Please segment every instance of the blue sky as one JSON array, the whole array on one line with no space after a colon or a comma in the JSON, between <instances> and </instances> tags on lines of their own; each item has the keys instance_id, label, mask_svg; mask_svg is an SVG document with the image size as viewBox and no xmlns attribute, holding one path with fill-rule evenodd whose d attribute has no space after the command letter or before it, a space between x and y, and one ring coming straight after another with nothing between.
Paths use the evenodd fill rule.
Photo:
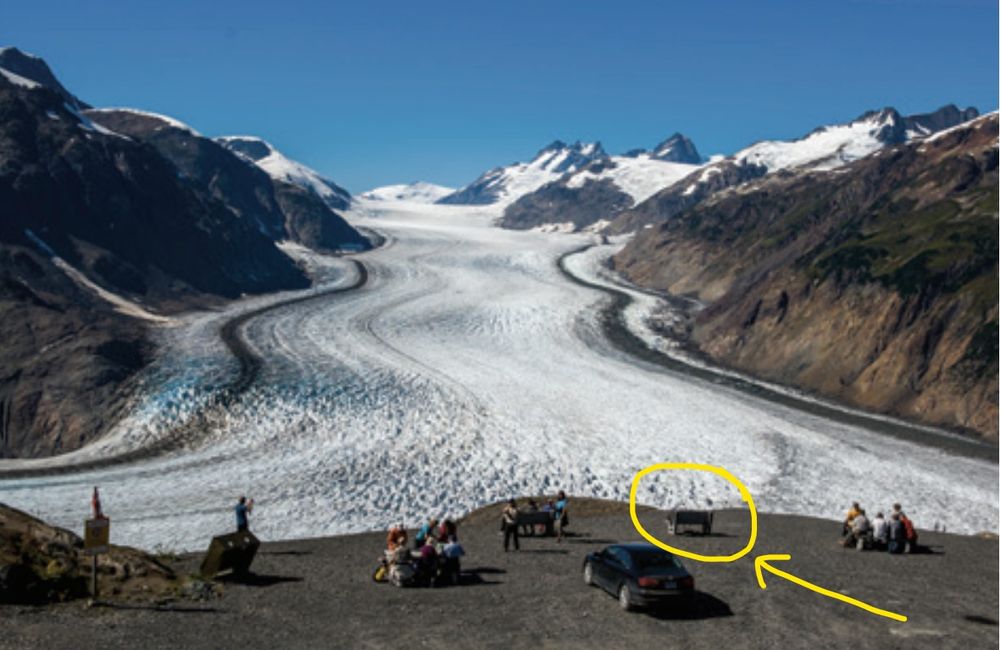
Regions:
<instances>
[{"instance_id":1,"label":"blue sky","mask_svg":"<svg viewBox=\"0 0 1001 650\"><path fill-rule=\"evenodd\" d=\"M461 186L489 167L528 158L551 140L600 140L612 153L653 145L676 130L690 136L703 154L729 153L757 139L797 137L821 124L848 120L868 109L891 105L904 112L923 112L950 102L992 111L998 107L998 5L996 1L885 0L878 2L667 2L512 1L402 2L76 2L55 0L43 3L7 3L0 29L0 44L15 45L45 58L68 88L92 104L133 106L170 114L211 135L255 133L356 192L378 185L423 180Z\"/></svg>"}]
</instances>

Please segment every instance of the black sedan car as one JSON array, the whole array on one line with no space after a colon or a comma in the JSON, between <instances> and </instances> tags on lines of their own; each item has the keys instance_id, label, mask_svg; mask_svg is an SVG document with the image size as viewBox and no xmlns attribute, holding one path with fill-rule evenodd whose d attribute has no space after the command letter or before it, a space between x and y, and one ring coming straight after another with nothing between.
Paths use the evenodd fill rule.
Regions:
<instances>
[{"instance_id":1,"label":"black sedan car","mask_svg":"<svg viewBox=\"0 0 1001 650\"><path fill-rule=\"evenodd\" d=\"M694 593L694 579L676 556L648 543L630 543L609 546L598 552L587 554L583 564L583 578L587 585L599 586L618 598L620 606L626 611L638 606L648 606L673 601L687 604Z\"/></svg>"}]
</instances>

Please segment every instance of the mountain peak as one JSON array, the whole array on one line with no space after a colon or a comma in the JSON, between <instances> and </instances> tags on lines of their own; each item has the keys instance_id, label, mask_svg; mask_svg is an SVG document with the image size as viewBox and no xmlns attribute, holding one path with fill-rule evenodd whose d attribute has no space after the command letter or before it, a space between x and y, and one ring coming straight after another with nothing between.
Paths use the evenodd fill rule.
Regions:
<instances>
[{"instance_id":1,"label":"mountain peak","mask_svg":"<svg viewBox=\"0 0 1001 650\"><path fill-rule=\"evenodd\" d=\"M691 140L679 132L676 132L655 147L652 153L652 157L663 161L694 164L699 164L702 160L702 158Z\"/></svg>"},{"instance_id":2,"label":"mountain peak","mask_svg":"<svg viewBox=\"0 0 1001 650\"><path fill-rule=\"evenodd\" d=\"M272 145L259 137L253 136L223 136L215 139L221 144L233 152L246 158L253 162L257 162L271 155L276 151Z\"/></svg>"},{"instance_id":3,"label":"mountain peak","mask_svg":"<svg viewBox=\"0 0 1001 650\"><path fill-rule=\"evenodd\" d=\"M60 94L66 102L77 110L89 108L89 105L81 101L63 87L44 60L37 56L23 51L14 46L0 47L0 67L23 78L41 85Z\"/></svg>"}]
</instances>

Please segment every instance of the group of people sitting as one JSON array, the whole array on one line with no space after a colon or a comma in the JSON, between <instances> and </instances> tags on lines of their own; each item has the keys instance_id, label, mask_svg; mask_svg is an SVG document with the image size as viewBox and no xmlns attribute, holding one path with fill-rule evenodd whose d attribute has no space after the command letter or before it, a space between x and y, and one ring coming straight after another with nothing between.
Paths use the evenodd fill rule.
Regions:
<instances>
[{"instance_id":1,"label":"group of people sitting","mask_svg":"<svg viewBox=\"0 0 1001 650\"><path fill-rule=\"evenodd\" d=\"M387 534L386 550L375 575L376 581L388 581L398 586L418 586L427 587L458 584L461 571L460 558L466 553L458 540L457 525L448 518L440 523L433 516L418 529L414 537L413 548L410 548L407 532L402 523L392 527Z\"/></svg>"},{"instance_id":2,"label":"group of people sitting","mask_svg":"<svg viewBox=\"0 0 1001 650\"><path fill-rule=\"evenodd\" d=\"M889 519L885 518L883 512L878 512L874 519L870 520L858 502L854 502L848 512L844 521L841 542L844 547L853 547L859 550L869 549L882 550L895 554L914 552L917 548L917 533L912 521L907 517L899 503L894 504Z\"/></svg>"}]
</instances>

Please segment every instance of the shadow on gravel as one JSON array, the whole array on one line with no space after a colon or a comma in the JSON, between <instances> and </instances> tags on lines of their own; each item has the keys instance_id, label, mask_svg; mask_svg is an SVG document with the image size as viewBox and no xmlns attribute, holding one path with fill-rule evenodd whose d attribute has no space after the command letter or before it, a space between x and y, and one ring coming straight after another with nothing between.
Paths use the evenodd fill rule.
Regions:
<instances>
[{"instance_id":1,"label":"shadow on gravel","mask_svg":"<svg viewBox=\"0 0 1001 650\"><path fill-rule=\"evenodd\" d=\"M668 604L648 609L646 613L651 617L662 620L699 620L713 618L733 616L733 612L727 603L712 595L705 592L697 591L688 604L674 605Z\"/></svg>"},{"instance_id":2,"label":"shadow on gravel","mask_svg":"<svg viewBox=\"0 0 1001 650\"><path fill-rule=\"evenodd\" d=\"M278 556L305 556L312 555L312 551L290 550L284 551L270 551L260 552L259 555Z\"/></svg>"},{"instance_id":3,"label":"shadow on gravel","mask_svg":"<svg viewBox=\"0 0 1001 650\"><path fill-rule=\"evenodd\" d=\"M519 554L547 554L562 555L569 554L570 551L565 549L520 549L520 550L510 552L516 555Z\"/></svg>"},{"instance_id":4,"label":"shadow on gravel","mask_svg":"<svg viewBox=\"0 0 1001 650\"><path fill-rule=\"evenodd\" d=\"M505 574L508 572L506 570L494 567L476 567L469 569L463 569L463 574L469 573L472 574Z\"/></svg>"},{"instance_id":5,"label":"shadow on gravel","mask_svg":"<svg viewBox=\"0 0 1001 650\"><path fill-rule=\"evenodd\" d=\"M92 606L97 607L122 610L138 610L169 613L196 614L198 613L207 614L219 613L222 611L214 607L200 607L180 605L174 605L169 603L161 604L152 604L148 605L132 603L120 603L105 601L97 601Z\"/></svg>"},{"instance_id":6,"label":"shadow on gravel","mask_svg":"<svg viewBox=\"0 0 1001 650\"><path fill-rule=\"evenodd\" d=\"M566 542L573 544L586 544L605 545L616 544L618 540L602 538L597 538L581 537L579 538L567 539Z\"/></svg>"},{"instance_id":7,"label":"shadow on gravel","mask_svg":"<svg viewBox=\"0 0 1001 650\"><path fill-rule=\"evenodd\" d=\"M940 545L933 546L923 545L917 545L912 549L911 554L930 555L945 555L944 547Z\"/></svg>"},{"instance_id":8,"label":"shadow on gravel","mask_svg":"<svg viewBox=\"0 0 1001 650\"><path fill-rule=\"evenodd\" d=\"M232 574L218 578L219 582L230 583L256 587L265 587L272 586L276 584L292 582L299 582L303 581L303 577L293 576L269 575L265 574L246 573L242 574Z\"/></svg>"},{"instance_id":9,"label":"shadow on gravel","mask_svg":"<svg viewBox=\"0 0 1001 650\"><path fill-rule=\"evenodd\" d=\"M998 626L998 621L991 618L979 615L965 615L964 619L971 622L980 624L985 625L994 626Z\"/></svg>"},{"instance_id":10,"label":"shadow on gravel","mask_svg":"<svg viewBox=\"0 0 1001 650\"><path fill-rule=\"evenodd\" d=\"M473 586L491 586L503 584L503 582L498 580L488 580L484 579L479 571L469 571L463 570L459 578L458 587ZM492 571L489 573L496 573L496 571Z\"/></svg>"}]
</instances>

